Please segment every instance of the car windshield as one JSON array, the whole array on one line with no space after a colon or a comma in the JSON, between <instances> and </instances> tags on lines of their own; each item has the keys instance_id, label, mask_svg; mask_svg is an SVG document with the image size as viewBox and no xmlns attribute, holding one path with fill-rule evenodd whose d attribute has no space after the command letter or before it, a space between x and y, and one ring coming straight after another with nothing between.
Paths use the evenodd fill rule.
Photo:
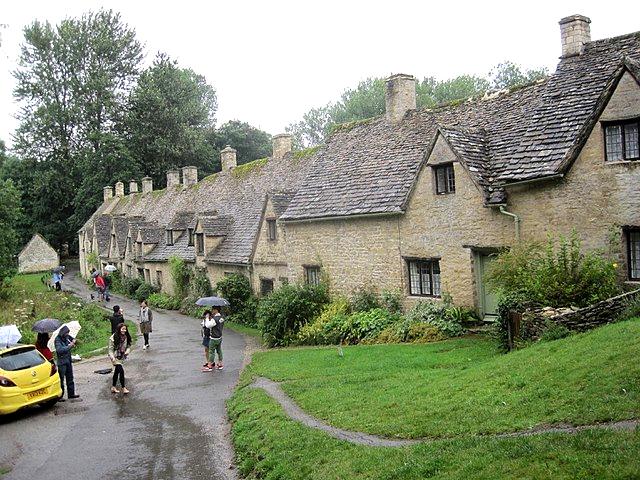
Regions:
<instances>
[{"instance_id":1,"label":"car windshield","mask_svg":"<svg viewBox=\"0 0 640 480\"><path fill-rule=\"evenodd\" d=\"M17 349L6 352L0 355L0 369L7 371L15 371L33 367L41 364L45 362L45 359L33 348L28 348L24 349Z\"/></svg>"}]
</instances>

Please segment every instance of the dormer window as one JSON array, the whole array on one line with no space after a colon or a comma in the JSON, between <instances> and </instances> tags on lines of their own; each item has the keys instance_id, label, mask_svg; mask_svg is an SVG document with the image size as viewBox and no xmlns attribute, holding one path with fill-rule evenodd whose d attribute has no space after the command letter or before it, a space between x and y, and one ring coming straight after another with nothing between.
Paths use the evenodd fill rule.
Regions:
<instances>
[{"instance_id":1,"label":"dormer window","mask_svg":"<svg viewBox=\"0 0 640 480\"><path fill-rule=\"evenodd\" d=\"M443 165L439 165L433 167L435 179L436 190L436 194L447 194L455 192L455 180L453 164L447 164Z\"/></svg>"},{"instance_id":2,"label":"dormer window","mask_svg":"<svg viewBox=\"0 0 640 480\"><path fill-rule=\"evenodd\" d=\"M194 230L193 228L189 228L188 231L188 245L190 246L194 246Z\"/></svg>"},{"instance_id":3,"label":"dormer window","mask_svg":"<svg viewBox=\"0 0 640 480\"><path fill-rule=\"evenodd\" d=\"M268 219L267 221L268 233L268 238L270 241L274 241L277 239L277 235L276 220L274 219Z\"/></svg>"},{"instance_id":4,"label":"dormer window","mask_svg":"<svg viewBox=\"0 0 640 480\"><path fill-rule=\"evenodd\" d=\"M172 245L174 244L173 231L174 230L167 230L166 233L166 244L168 245Z\"/></svg>"},{"instance_id":5,"label":"dormer window","mask_svg":"<svg viewBox=\"0 0 640 480\"><path fill-rule=\"evenodd\" d=\"M605 139L605 157L606 161L619 161L638 160L640 157L640 144L639 137L640 123L638 119L613 123L608 123L604 125Z\"/></svg>"}]
</instances>

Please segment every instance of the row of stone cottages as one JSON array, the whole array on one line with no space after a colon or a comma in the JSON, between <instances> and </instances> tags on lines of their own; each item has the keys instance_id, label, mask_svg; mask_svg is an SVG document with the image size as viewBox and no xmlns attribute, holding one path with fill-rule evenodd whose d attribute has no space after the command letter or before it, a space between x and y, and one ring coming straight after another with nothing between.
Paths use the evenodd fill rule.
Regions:
<instances>
[{"instance_id":1,"label":"row of stone cottages","mask_svg":"<svg viewBox=\"0 0 640 480\"><path fill-rule=\"evenodd\" d=\"M142 179L142 192L133 180L126 196L121 182L104 190L104 202L80 231L82 273L87 275L87 254L96 251L103 265L114 262L127 276L139 276L169 292L173 291L167 260L172 254L206 270L213 284L232 271L248 275L256 292L264 294L287 282L317 283L324 276L335 292L349 293L361 287L402 290L406 303L425 298L439 298L447 291L457 304L475 307L482 316L495 314L495 301L485 284L485 270L494 253L521 240L545 240L548 233L569 235L574 228L587 248L614 249L628 282L640 282L640 168L639 137L640 99L640 32L591 42L588 18L577 15L561 20L562 55L555 74L534 85L443 108L416 110L415 78L396 74L387 80L385 116L341 127L314 153L292 152L289 135L274 136L272 157L237 167L235 149L222 150L222 171L198 182L196 168L188 167L167 174L167 188L155 191L149 178Z\"/></svg>"}]
</instances>

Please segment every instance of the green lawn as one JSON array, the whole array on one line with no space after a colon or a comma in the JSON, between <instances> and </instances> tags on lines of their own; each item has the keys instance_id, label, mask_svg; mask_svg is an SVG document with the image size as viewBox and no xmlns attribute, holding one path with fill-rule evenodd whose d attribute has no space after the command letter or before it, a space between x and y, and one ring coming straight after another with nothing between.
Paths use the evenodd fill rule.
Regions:
<instances>
[{"instance_id":1,"label":"green lawn","mask_svg":"<svg viewBox=\"0 0 640 480\"><path fill-rule=\"evenodd\" d=\"M477 435L514 431L561 422L583 425L604 421L640 418L640 322L638 318L553 342L543 343L506 355L499 354L493 341L471 337L424 345L387 345L346 347L340 357L336 348L287 349L256 354L242 378L241 387L228 404L241 473L258 478L620 478L640 477L640 432L585 431L577 434L547 434L524 438L494 439ZM282 387L305 411L337 427L392 437L437 439L433 441L406 448L374 448L348 444L287 419L280 406L260 390L243 387L257 374L282 382Z\"/></svg>"},{"instance_id":2,"label":"green lawn","mask_svg":"<svg viewBox=\"0 0 640 480\"><path fill-rule=\"evenodd\" d=\"M237 332L254 337L258 337L261 341L262 335L259 329L247 326L242 324L226 320L225 324L227 327Z\"/></svg>"},{"instance_id":3,"label":"green lawn","mask_svg":"<svg viewBox=\"0 0 640 480\"><path fill-rule=\"evenodd\" d=\"M42 273L34 274L18 275L13 279L9 297L5 299L0 299L0 325L16 324L22 335L21 343L33 343L37 335L30 330L33 322L46 317L57 318L63 322L74 320L79 320L82 326L78 339L78 343L73 352L85 357L89 354L99 354L96 350L101 348L106 349L111 331L110 323L106 317L108 313L96 305L87 305L81 300L68 293L49 290L41 281ZM135 340L136 329L134 324L129 321L129 330Z\"/></svg>"}]
</instances>

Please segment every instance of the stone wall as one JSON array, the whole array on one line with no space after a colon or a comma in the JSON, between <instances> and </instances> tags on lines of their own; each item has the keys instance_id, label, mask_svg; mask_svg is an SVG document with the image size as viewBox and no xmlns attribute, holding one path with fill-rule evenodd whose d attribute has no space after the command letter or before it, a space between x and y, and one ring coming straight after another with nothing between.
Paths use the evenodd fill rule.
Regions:
<instances>
[{"instance_id":1,"label":"stone wall","mask_svg":"<svg viewBox=\"0 0 640 480\"><path fill-rule=\"evenodd\" d=\"M627 307L629 303L640 298L640 289L638 289L597 303L591 306L580 309L558 309L546 308L523 312L520 331L522 338L531 339L537 339L543 334L549 321L565 327L569 330L579 332L586 331L617 320L619 316Z\"/></svg>"},{"instance_id":2,"label":"stone wall","mask_svg":"<svg viewBox=\"0 0 640 480\"><path fill-rule=\"evenodd\" d=\"M56 251L52 248L44 238L36 233L18 256L18 271L21 273L26 273L39 272L49 270L59 265L59 256Z\"/></svg>"}]
</instances>

